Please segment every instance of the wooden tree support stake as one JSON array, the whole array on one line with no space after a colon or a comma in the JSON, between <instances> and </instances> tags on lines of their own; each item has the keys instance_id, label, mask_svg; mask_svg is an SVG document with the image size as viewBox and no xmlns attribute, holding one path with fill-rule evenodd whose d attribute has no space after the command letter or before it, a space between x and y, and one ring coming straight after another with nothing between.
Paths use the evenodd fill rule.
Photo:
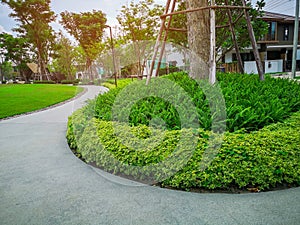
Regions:
<instances>
[{"instance_id":1,"label":"wooden tree support stake","mask_svg":"<svg viewBox=\"0 0 300 225\"><path fill-rule=\"evenodd\" d=\"M158 76L159 69L165 48L165 44L169 30L178 31L184 31L186 30L175 28L170 28L172 17L174 15L182 14L191 13L202 10L210 9L211 21L210 20L211 25L210 30L211 34L210 39L210 43L209 81L213 84L216 80L215 75L216 71L215 50L215 31L216 27L215 22L215 9L227 9L227 13L229 18L229 25L223 27L229 26L237 55L238 59L239 67L241 73L244 73L243 63L240 55L238 43L237 42L233 25L237 22L238 19L242 17L242 13L233 23L232 18L231 9L240 9L244 11L244 15L246 19L249 34L254 55L260 80L264 80L264 72L261 60L259 54L255 37L248 10L252 8L247 6L245 0L241 0L242 2L242 6L234 6L228 5L228 0L225 0L226 5L215 5L215 0L211 0L211 5L206 7L197 8L174 12L176 3L176 0L172 0L168 0L166 6L164 14L161 17L161 25L154 49L154 51L150 67L150 70L147 76L146 84L149 84L152 75L154 70L156 60L159 50L161 42L161 48L155 76ZM167 17L170 17L168 21L167 26L165 24ZM173 1L172 4L171 11L170 9L171 1Z\"/></svg>"}]
</instances>

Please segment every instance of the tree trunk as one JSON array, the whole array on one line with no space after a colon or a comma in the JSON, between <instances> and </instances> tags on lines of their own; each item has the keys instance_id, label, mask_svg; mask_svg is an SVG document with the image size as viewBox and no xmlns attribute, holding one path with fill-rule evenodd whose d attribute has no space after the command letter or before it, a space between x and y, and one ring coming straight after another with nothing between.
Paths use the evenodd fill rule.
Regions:
<instances>
[{"instance_id":1,"label":"tree trunk","mask_svg":"<svg viewBox=\"0 0 300 225\"><path fill-rule=\"evenodd\" d=\"M210 50L210 18L209 9L199 11L193 12L187 14L188 41L189 49L191 50L190 59L190 77L197 79L209 79L209 72ZM193 9L208 6L208 0L186 0L187 5L187 9Z\"/></svg>"},{"instance_id":2,"label":"tree trunk","mask_svg":"<svg viewBox=\"0 0 300 225\"><path fill-rule=\"evenodd\" d=\"M88 73L88 79L92 81L94 80L91 67L92 65L92 61L90 57L87 57L86 59L85 72Z\"/></svg>"}]
</instances>

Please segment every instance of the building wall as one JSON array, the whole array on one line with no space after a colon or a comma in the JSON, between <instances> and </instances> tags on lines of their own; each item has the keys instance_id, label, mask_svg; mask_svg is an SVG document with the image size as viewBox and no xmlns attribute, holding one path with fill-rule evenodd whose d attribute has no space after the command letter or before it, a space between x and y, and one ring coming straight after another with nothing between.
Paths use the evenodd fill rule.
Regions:
<instances>
[{"instance_id":1,"label":"building wall","mask_svg":"<svg viewBox=\"0 0 300 225\"><path fill-rule=\"evenodd\" d=\"M283 72L283 60L268 60L264 62L265 73L270 73ZM255 61L247 61L249 62L244 62L244 67L245 73L249 74L253 73L256 74L258 73L256 63Z\"/></svg>"}]
</instances>

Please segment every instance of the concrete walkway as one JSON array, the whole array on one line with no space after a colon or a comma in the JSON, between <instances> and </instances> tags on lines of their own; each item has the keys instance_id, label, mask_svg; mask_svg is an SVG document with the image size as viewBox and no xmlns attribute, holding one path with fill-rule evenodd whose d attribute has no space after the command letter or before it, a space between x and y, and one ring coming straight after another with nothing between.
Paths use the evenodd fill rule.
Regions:
<instances>
[{"instance_id":1,"label":"concrete walkway","mask_svg":"<svg viewBox=\"0 0 300 225\"><path fill-rule=\"evenodd\" d=\"M0 122L0 225L13 225L80 224L84 225L93 224L115 225L124 224L172 224L183 224L220 225L224 224L233 225L300 225L300 187L281 191L252 194L203 194L182 192L141 185L110 175L89 166L75 157L68 147L65 137L67 117L77 108L83 104L85 99L94 97L96 93L103 91L103 88L90 86L87 93L78 99L55 108L40 112Z\"/></svg>"}]
</instances>

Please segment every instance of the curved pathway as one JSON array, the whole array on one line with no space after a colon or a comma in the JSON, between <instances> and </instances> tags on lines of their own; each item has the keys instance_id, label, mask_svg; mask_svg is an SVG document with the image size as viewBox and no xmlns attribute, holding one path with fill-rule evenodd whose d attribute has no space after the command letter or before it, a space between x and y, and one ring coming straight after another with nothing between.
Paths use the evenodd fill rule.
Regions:
<instances>
[{"instance_id":1,"label":"curved pathway","mask_svg":"<svg viewBox=\"0 0 300 225\"><path fill-rule=\"evenodd\" d=\"M65 137L67 117L77 108L81 107L85 99L92 98L98 93L104 91L102 87L88 86L88 92L76 100L48 110L0 122L0 225L23 225L70 224L103 224L107 225L132 224L171 224L232 225L236 224L241 225L300 225L300 187L281 191L252 194L202 194L168 190L155 187L143 186L105 173L91 167L75 157L68 147Z\"/></svg>"}]
</instances>

